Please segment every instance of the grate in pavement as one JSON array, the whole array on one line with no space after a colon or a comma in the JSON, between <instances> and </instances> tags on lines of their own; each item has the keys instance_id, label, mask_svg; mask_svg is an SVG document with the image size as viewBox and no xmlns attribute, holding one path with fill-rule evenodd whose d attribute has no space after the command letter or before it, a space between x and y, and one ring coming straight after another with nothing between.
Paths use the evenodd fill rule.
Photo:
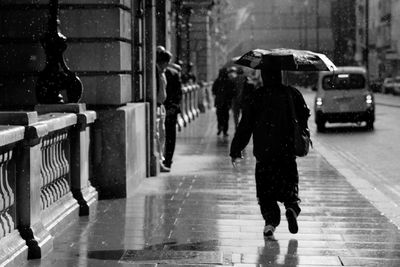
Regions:
<instances>
[{"instance_id":1,"label":"grate in pavement","mask_svg":"<svg viewBox=\"0 0 400 267\"><path fill-rule=\"evenodd\" d=\"M123 255L119 261L119 263L138 264L169 264L173 265L192 264L208 264L223 265L223 252L195 251L162 251L140 250L127 250Z\"/></svg>"}]
</instances>

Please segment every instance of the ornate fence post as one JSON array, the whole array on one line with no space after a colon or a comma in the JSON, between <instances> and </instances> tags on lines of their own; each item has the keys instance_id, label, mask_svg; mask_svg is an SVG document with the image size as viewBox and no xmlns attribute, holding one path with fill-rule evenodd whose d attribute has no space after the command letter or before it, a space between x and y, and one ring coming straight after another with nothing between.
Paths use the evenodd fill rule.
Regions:
<instances>
[{"instance_id":1,"label":"ornate fence post","mask_svg":"<svg viewBox=\"0 0 400 267\"><path fill-rule=\"evenodd\" d=\"M28 247L28 259L40 258L51 250L53 245L53 238L49 232L45 229L41 219L41 206L40 191L41 185L40 170L42 158L41 147L41 138L48 134L47 126L43 124L39 124L32 126L28 124L25 129L25 137L24 144L18 153L17 172L17 183L16 187L18 193L16 199L18 206L17 212L18 222L18 228L23 239L25 239Z\"/></svg>"},{"instance_id":2,"label":"ornate fence post","mask_svg":"<svg viewBox=\"0 0 400 267\"><path fill-rule=\"evenodd\" d=\"M96 118L96 113L93 111L85 111L77 114L78 123L72 131L71 136L71 190L74 197L78 202L79 206L79 215L84 216L89 215L90 207L98 198L98 193L91 185L89 179L89 157L90 135L90 129L89 125L93 124Z\"/></svg>"},{"instance_id":3,"label":"ornate fence post","mask_svg":"<svg viewBox=\"0 0 400 267\"><path fill-rule=\"evenodd\" d=\"M63 53L67 48L66 37L59 32L59 7L58 0L50 0L49 7L49 12L48 31L42 41L42 45L46 54L46 66L39 76L36 87L36 93L38 102L42 104L60 104L68 102L73 103L79 102L82 95L83 88L80 79L72 72L68 68L64 60ZM63 90L67 90L65 96L61 95Z\"/></svg>"}]
</instances>

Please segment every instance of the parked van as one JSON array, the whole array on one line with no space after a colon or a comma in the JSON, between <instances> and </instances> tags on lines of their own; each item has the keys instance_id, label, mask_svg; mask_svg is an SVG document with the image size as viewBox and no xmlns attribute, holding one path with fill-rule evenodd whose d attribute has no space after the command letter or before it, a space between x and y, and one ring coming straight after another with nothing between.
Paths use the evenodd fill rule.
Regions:
<instances>
[{"instance_id":1,"label":"parked van","mask_svg":"<svg viewBox=\"0 0 400 267\"><path fill-rule=\"evenodd\" d=\"M375 118L375 106L373 93L369 88L366 71L364 67L348 67L339 67L333 72L320 72L317 83L315 88L316 92L314 107L315 115L315 122L317 126L317 131L324 131L326 122L333 123L356 122L354 123L366 122L367 129L373 129Z\"/></svg>"}]
</instances>

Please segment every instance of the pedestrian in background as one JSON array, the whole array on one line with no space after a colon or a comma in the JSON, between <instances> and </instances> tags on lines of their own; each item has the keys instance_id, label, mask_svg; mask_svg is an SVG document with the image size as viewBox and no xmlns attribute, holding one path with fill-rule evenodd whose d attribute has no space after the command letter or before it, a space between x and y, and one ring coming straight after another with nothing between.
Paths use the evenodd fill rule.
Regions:
<instances>
[{"instance_id":1,"label":"pedestrian in background","mask_svg":"<svg viewBox=\"0 0 400 267\"><path fill-rule=\"evenodd\" d=\"M166 168L171 168L173 156L175 148L176 140L176 133L177 115L181 112L180 108L180 104L182 99L182 89L181 74L182 68L177 64L172 63L166 68L165 72L167 83L166 89L167 95L166 99L164 103L166 109L165 130L165 142L164 159L163 163Z\"/></svg>"},{"instance_id":2,"label":"pedestrian in background","mask_svg":"<svg viewBox=\"0 0 400 267\"><path fill-rule=\"evenodd\" d=\"M182 76L182 82L185 84L195 84L196 82L196 76L193 71L193 63L191 62L189 62L187 66L187 70Z\"/></svg>"},{"instance_id":3,"label":"pedestrian in background","mask_svg":"<svg viewBox=\"0 0 400 267\"><path fill-rule=\"evenodd\" d=\"M171 170L163 164L164 160L165 131L165 123L166 111L164 106L164 102L167 97L166 89L167 85L167 81L165 71L169 64L172 57L172 54L163 47L158 45L156 53L156 66L157 88L157 93L156 97L157 101L156 116L156 137L157 145L159 156L160 172L168 172Z\"/></svg>"},{"instance_id":4,"label":"pedestrian in background","mask_svg":"<svg viewBox=\"0 0 400 267\"><path fill-rule=\"evenodd\" d=\"M253 135L253 153L256 159L256 166L255 173L257 197L261 212L265 221L264 234L265 238L272 238L276 227L280 224L281 214L280 208L277 202L282 202L286 209L286 215L290 233L298 233L297 218L301 210L299 206L300 199L298 195L298 173L294 148L294 132L290 106L289 93L292 97L294 106L300 126L306 128L309 115L309 110L300 92L293 87L283 85L281 71L264 66L261 70L263 86L255 90L243 108L243 113L236 132L231 144L230 153L232 163L235 168L237 159L242 157L241 153Z\"/></svg>"},{"instance_id":5,"label":"pedestrian in background","mask_svg":"<svg viewBox=\"0 0 400 267\"><path fill-rule=\"evenodd\" d=\"M217 135L220 135L223 131L224 136L228 136L229 120L229 112L231 107L233 94L233 89L234 85L232 80L229 76L228 70L226 68L222 68L219 72L219 76L217 78L214 82L212 88L212 92L214 96L214 104L216 108L217 121L218 127Z\"/></svg>"}]
</instances>

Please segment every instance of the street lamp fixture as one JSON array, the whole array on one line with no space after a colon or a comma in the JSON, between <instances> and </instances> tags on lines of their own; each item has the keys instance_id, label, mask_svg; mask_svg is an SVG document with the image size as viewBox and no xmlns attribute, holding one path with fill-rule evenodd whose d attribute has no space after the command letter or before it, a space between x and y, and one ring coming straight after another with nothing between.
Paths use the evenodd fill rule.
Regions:
<instances>
[{"instance_id":1,"label":"street lamp fixture","mask_svg":"<svg viewBox=\"0 0 400 267\"><path fill-rule=\"evenodd\" d=\"M67 66L64 60L63 53L67 47L66 41L67 39L59 30L59 5L58 0L50 0L49 5L49 11L48 30L41 42L46 54L46 65L43 71L40 72L36 87L36 93L37 99L40 104L52 104L77 103L81 99L83 88L81 81ZM65 90L67 99L61 93Z\"/></svg>"}]
</instances>

